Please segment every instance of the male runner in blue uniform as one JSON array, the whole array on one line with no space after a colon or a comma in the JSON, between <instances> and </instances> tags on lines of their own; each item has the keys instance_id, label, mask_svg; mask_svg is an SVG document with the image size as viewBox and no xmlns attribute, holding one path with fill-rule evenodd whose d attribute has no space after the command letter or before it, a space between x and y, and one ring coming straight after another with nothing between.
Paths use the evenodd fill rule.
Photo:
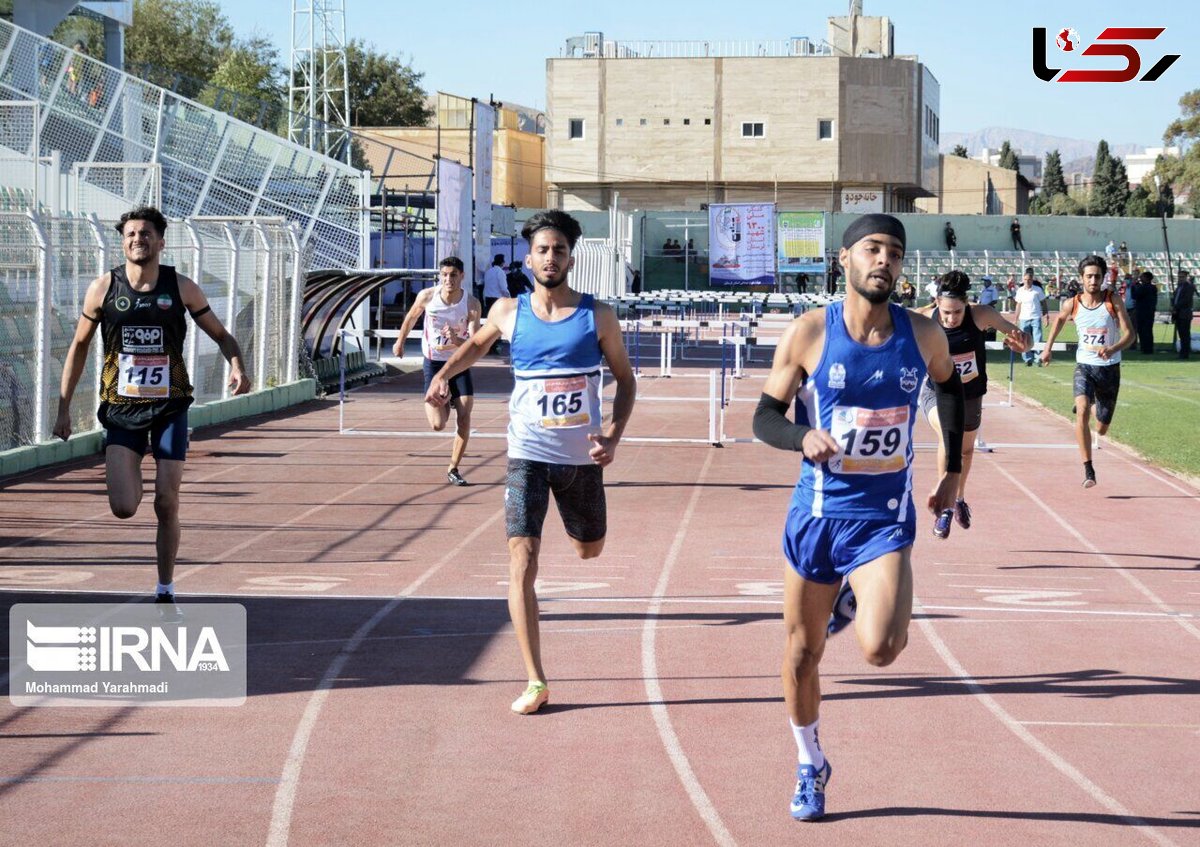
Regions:
<instances>
[{"instance_id":1,"label":"male runner in blue uniform","mask_svg":"<svg viewBox=\"0 0 1200 847\"><path fill-rule=\"evenodd\" d=\"M580 559L596 558L603 549L607 530L602 469L613 461L616 448L635 403L636 381L624 347L619 321L611 307L569 287L567 279L574 262L571 252L582 231L576 219L560 211L546 211L528 219L521 232L530 245L526 264L534 272L535 291L497 301L489 312L487 323L456 351L430 383L425 402L443 406L449 398L449 381L472 365L501 337L509 340L515 385L510 401L505 509L510 563L509 610L528 676L527 688L510 706L516 714L533 714L550 700L541 658L537 595L535 589L543 523L552 493L567 533ZM610 420L604 425L600 399L602 358L617 385Z\"/></svg>"},{"instance_id":2,"label":"male runner in blue uniform","mask_svg":"<svg viewBox=\"0 0 1200 847\"><path fill-rule=\"evenodd\" d=\"M935 322L888 303L905 254L905 231L900 221L888 215L870 214L853 221L843 236L839 260L847 275L846 300L804 314L791 323L782 337L754 419L755 436L771 446L803 453L802 471L792 499L783 538L785 556L784 609L787 643L782 672L784 691L799 758L791 815L798 820L818 820L825 812L825 788L832 770L818 743L819 665L826 638L826 626L844 575L857 595L856 633L865 658L874 666L888 666L905 647L912 606L911 549L915 535L915 510L911 493L913 448L911 439L921 381L928 372L935 387L948 465L926 503L933 515L954 507L961 465L964 407L962 384L950 355L946 334ZM799 389L802 404L795 425L784 416Z\"/></svg>"}]
</instances>

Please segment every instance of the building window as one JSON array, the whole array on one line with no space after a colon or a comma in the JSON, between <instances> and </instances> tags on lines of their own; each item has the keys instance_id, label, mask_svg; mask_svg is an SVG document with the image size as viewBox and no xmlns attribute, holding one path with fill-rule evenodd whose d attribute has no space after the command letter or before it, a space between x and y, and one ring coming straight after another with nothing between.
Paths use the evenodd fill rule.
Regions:
<instances>
[{"instance_id":1,"label":"building window","mask_svg":"<svg viewBox=\"0 0 1200 847\"><path fill-rule=\"evenodd\" d=\"M640 118L639 121L639 125L642 126L646 126L648 122L646 118Z\"/></svg>"},{"instance_id":2,"label":"building window","mask_svg":"<svg viewBox=\"0 0 1200 847\"><path fill-rule=\"evenodd\" d=\"M684 119L683 120L683 125L685 126L689 126L691 122L690 118L686 118Z\"/></svg>"},{"instance_id":3,"label":"building window","mask_svg":"<svg viewBox=\"0 0 1200 847\"><path fill-rule=\"evenodd\" d=\"M704 121L704 125L707 126L711 125L713 119L709 118L705 118Z\"/></svg>"},{"instance_id":4,"label":"building window","mask_svg":"<svg viewBox=\"0 0 1200 847\"><path fill-rule=\"evenodd\" d=\"M821 119L818 123L818 138L822 140L833 139L833 120L827 119Z\"/></svg>"},{"instance_id":5,"label":"building window","mask_svg":"<svg viewBox=\"0 0 1200 847\"><path fill-rule=\"evenodd\" d=\"M620 127L624 125L623 118L616 118L615 121L616 126Z\"/></svg>"},{"instance_id":6,"label":"building window","mask_svg":"<svg viewBox=\"0 0 1200 847\"><path fill-rule=\"evenodd\" d=\"M584 139L584 119L569 119L569 138L573 140L576 139Z\"/></svg>"},{"instance_id":7,"label":"building window","mask_svg":"<svg viewBox=\"0 0 1200 847\"><path fill-rule=\"evenodd\" d=\"M761 122L742 122L742 137L746 138L753 137L764 137L764 124Z\"/></svg>"}]
</instances>

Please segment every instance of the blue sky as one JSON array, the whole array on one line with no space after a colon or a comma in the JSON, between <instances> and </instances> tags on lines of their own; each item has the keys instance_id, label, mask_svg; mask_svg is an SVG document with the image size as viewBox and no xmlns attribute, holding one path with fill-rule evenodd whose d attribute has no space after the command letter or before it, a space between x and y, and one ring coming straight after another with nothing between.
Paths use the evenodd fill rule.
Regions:
<instances>
[{"instance_id":1,"label":"blue sky","mask_svg":"<svg viewBox=\"0 0 1200 847\"><path fill-rule=\"evenodd\" d=\"M1163 128L1179 114L1178 97L1191 88L1200 87L1200 19L1195 4L1173 1L1139 4L1124 2L1040 2L938 3L909 0L864 0L864 14L890 16L895 28L897 53L918 55L941 83L941 131L969 132L991 126L1005 126L1075 138L1159 146ZM545 107L545 59L558 55L568 37L596 30L613 39L781 39L796 35L824 39L827 16L846 13L846 0L828 2L696 0L619 0L547 3L459 2L428 3L409 0L346 0L347 38L360 38L387 52L401 55L425 75L426 89ZM1031 29L1037 25L1052 30L1075 28L1086 46L1107 26L1167 28L1155 42L1139 42L1143 74L1166 52L1182 56L1156 83L1043 83L1031 72ZM258 32L274 41L285 61L290 49L291 0L221 0L222 8L240 35ZM1118 68L1121 59L1088 58L1061 67ZM1069 58L1049 44L1049 63Z\"/></svg>"}]
</instances>

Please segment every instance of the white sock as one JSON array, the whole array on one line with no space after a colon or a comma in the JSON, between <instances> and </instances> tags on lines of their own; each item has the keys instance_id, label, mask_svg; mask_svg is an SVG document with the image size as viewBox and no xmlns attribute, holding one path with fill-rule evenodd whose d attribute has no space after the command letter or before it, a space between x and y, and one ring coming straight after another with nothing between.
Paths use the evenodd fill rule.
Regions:
<instances>
[{"instance_id":1,"label":"white sock","mask_svg":"<svg viewBox=\"0 0 1200 847\"><path fill-rule=\"evenodd\" d=\"M820 747L818 735L819 718L810 724L803 726L799 726L789 721L798 749L798 764L811 764L818 770L824 767L825 757Z\"/></svg>"},{"instance_id":2,"label":"white sock","mask_svg":"<svg viewBox=\"0 0 1200 847\"><path fill-rule=\"evenodd\" d=\"M175 592L173 580L172 582L167 584L157 583L156 594L168 593L173 595Z\"/></svg>"}]
</instances>

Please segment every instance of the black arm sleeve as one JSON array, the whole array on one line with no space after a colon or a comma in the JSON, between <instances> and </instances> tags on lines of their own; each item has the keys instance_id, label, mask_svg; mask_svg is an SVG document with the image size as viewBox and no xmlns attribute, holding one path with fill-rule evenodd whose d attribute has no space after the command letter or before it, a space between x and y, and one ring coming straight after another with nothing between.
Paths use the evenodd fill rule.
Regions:
<instances>
[{"instance_id":1,"label":"black arm sleeve","mask_svg":"<svg viewBox=\"0 0 1200 847\"><path fill-rule=\"evenodd\" d=\"M207 313L211 311L210 305L206 305L201 309L194 312L190 312L191 316L193 320L197 319Z\"/></svg>"},{"instance_id":2,"label":"black arm sleeve","mask_svg":"<svg viewBox=\"0 0 1200 847\"><path fill-rule=\"evenodd\" d=\"M753 420L753 432L758 439L769 445L780 449L801 452L803 439L806 433L810 431L811 427L792 423L785 417L789 405L767 394L763 393L756 409Z\"/></svg>"},{"instance_id":3,"label":"black arm sleeve","mask_svg":"<svg viewBox=\"0 0 1200 847\"><path fill-rule=\"evenodd\" d=\"M965 423L965 406L961 379L956 368L945 382L935 382L934 385L939 422L947 458L947 471L953 473L962 473L962 460L961 456Z\"/></svg>"}]
</instances>

